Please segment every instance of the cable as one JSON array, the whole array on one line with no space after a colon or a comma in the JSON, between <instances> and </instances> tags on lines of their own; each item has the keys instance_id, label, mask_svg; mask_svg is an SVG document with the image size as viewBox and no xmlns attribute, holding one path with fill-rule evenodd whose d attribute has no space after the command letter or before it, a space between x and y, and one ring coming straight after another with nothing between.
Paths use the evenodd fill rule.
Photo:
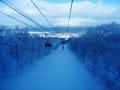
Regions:
<instances>
[{"instance_id":1,"label":"cable","mask_svg":"<svg viewBox=\"0 0 120 90\"><path fill-rule=\"evenodd\" d=\"M15 5L12 4L13 6L10 5L7 3L5 1L1 0L2 3L3 3L36 25L36 26L40 27L41 29L45 29L43 26L40 25L36 21L32 20L28 15L25 14L23 11L16 7ZM13 7L14 5L15 7ZM11 3L10 4L11 4ZM17 10L18 9L18 10Z\"/></svg>"},{"instance_id":2,"label":"cable","mask_svg":"<svg viewBox=\"0 0 120 90\"><path fill-rule=\"evenodd\" d=\"M71 2L71 3L69 16L68 21L67 27L67 31L69 31L69 27L71 16L73 4L73 0Z\"/></svg>"},{"instance_id":3,"label":"cable","mask_svg":"<svg viewBox=\"0 0 120 90\"><path fill-rule=\"evenodd\" d=\"M48 24L52 27L53 27L53 26L47 18L40 9L35 3L36 2L32 2L34 1L32 0L31 1L34 6L43 17Z\"/></svg>"},{"instance_id":4,"label":"cable","mask_svg":"<svg viewBox=\"0 0 120 90\"><path fill-rule=\"evenodd\" d=\"M2 14L7 16L10 17L10 18L15 20L23 24L25 24L25 25L35 29L36 28L32 26L16 18L3 12L1 10L0 13L2 13Z\"/></svg>"}]
</instances>

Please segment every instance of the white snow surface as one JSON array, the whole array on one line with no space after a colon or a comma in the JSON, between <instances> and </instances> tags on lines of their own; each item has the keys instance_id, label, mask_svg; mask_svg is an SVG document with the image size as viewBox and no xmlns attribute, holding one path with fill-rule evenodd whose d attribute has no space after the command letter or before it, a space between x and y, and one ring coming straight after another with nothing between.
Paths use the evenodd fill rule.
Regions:
<instances>
[{"instance_id":1,"label":"white snow surface","mask_svg":"<svg viewBox=\"0 0 120 90\"><path fill-rule=\"evenodd\" d=\"M29 32L30 35L35 35L36 34L40 36L41 37L46 37L59 38L67 39L72 38L76 38L81 36L87 32L72 33L62 33L48 32Z\"/></svg>"},{"instance_id":2,"label":"white snow surface","mask_svg":"<svg viewBox=\"0 0 120 90\"><path fill-rule=\"evenodd\" d=\"M55 50L49 55L38 61L24 73L21 77L17 78L15 78L3 80L3 87L0 88L0 90L102 90L101 87L101 85L94 79L93 78L89 73L84 66L72 52L65 46L64 52L60 46L57 50Z\"/></svg>"}]
</instances>

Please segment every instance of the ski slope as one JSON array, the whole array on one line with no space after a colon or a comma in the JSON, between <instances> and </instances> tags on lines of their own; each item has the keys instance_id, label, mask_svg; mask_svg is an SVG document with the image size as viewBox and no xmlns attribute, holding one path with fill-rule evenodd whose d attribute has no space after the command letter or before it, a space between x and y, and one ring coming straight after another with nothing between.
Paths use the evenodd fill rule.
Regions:
<instances>
[{"instance_id":1,"label":"ski slope","mask_svg":"<svg viewBox=\"0 0 120 90\"><path fill-rule=\"evenodd\" d=\"M11 79L13 80L8 80L6 84L6 82L3 82L4 85L3 86L0 90L102 90L101 87L101 85L93 79L84 67L69 49L68 49L66 45L64 50L63 52L62 47L60 47L56 50L52 52L52 53L41 60L40 60L33 65L30 69L19 78Z\"/></svg>"}]
</instances>

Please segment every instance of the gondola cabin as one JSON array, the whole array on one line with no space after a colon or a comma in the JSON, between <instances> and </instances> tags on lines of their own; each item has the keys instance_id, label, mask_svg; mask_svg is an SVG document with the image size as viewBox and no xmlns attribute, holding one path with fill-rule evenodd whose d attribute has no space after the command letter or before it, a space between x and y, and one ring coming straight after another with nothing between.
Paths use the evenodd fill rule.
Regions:
<instances>
[{"instance_id":1,"label":"gondola cabin","mask_svg":"<svg viewBox=\"0 0 120 90\"><path fill-rule=\"evenodd\" d=\"M45 48L51 48L52 46L52 44L48 42L45 42Z\"/></svg>"}]
</instances>

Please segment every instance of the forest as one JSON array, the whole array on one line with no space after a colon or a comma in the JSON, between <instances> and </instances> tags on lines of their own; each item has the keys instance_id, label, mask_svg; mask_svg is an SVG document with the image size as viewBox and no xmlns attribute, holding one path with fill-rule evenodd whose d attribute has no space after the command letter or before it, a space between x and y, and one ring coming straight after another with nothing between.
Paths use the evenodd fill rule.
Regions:
<instances>
[{"instance_id":1,"label":"forest","mask_svg":"<svg viewBox=\"0 0 120 90\"><path fill-rule=\"evenodd\" d=\"M87 69L92 75L93 76L98 79L103 83L107 90L119 90L120 88L120 25L115 23L110 23L112 24L105 24L94 27L89 28L87 32L85 34L78 38L73 38L69 44L69 48L72 52L76 53L75 54L85 66ZM80 59L81 58L83 59Z\"/></svg>"},{"instance_id":2,"label":"forest","mask_svg":"<svg viewBox=\"0 0 120 90\"><path fill-rule=\"evenodd\" d=\"M57 48L58 45L57 45L60 40L61 39L55 38L49 38L45 37L45 38L39 36L38 34L32 35L29 34L26 28L22 28L16 27L12 29L12 28L4 26L1 26L0 29L0 76L1 74L0 78L12 76L12 77L19 76L23 70L24 70L26 66L30 66L31 64L35 62L36 59L41 58L47 55L52 51ZM52 44L52 48L46 48L44 44L46 42L50 42Z\"/></svg>"},{"instance_id":3,"label":"forest","mask_svg":"<svg viewBox=\"0 0 120 90\"><path fill-rule=\"evenodd\" d=\"M84 34L82 34L78 37L73 38L73 37L67 42L63 44L67 45L70 51L73 52L80 62L82 62L85 67L95 79L99 80L105 87L105 90L119 90L120 86L120 25L114 22L110 24L105 24L94 27L88 27ZM24 72L25 68L32 66L33 62L37 62L38 58L39 60L48 55L53 51L56 50L64 39L59 38L45 37L40 37L38 33L33 35L29 34L29 30L28 32L26 28L21 28L17 27L13 28L2 26L0 28L0 78L13 77L18 77ZM46 42L50 42L52 45L52 47L47 47L46 49L45 44Z\"/></svg>"}]
</instances>

